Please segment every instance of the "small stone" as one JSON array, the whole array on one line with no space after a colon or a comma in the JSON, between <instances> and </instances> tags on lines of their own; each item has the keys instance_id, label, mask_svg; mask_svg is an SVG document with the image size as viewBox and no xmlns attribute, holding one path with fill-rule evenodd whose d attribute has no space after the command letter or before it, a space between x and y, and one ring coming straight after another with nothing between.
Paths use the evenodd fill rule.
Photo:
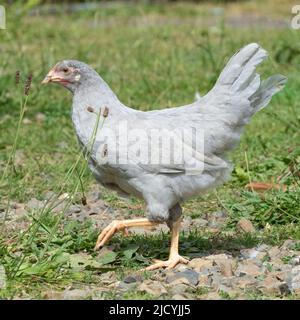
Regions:
<instances>
[{"instance_id":1,"label":"small stone","mask_svg":"<svg viewBox=\"0 0 300 320\"><path fill-rule=\"evenodd\" d=\"M259 252L256 258L257 259L251 259L254 261L259 262L257 261L261 262L270 261L270 258L268 252L261 251L263 252Z\"/></svg>"},{"instance_id":2,"label":"small stone","mask_svg":"<svg viewBox=\"0 0 300 320\"><path fill-rule=\"evenodd\" d=\"M255 229L251 221L245 218L241 218L237 224L237 226L238 230L239 230L245 233L254 233L255 231Z\"/></svg>"},{"instance_id":3,"label":"small stone","mask_svg":"<svg viewBox=\"0 0 300 320\"><path fill-rule=\"evenodd\" d=\"M45 205L44 201L37 200L36 198L32 198L26 205L26 208L31 209L42 209Z\"/></svg>"},{"instance_id":4,"label":"small stone","mask_svg":"<svg viewBox=\"0 0 300 320\"><path fill-rule=\"evenodd\" d=\"M235 270L237 265L236 261L229 259L219 259L221 260L217 260L216 263L220 268L222 276L229 277L233 276Z\"/></svg>"},{"instance_id":5,"label":"small stone","mask_svg":"<svg viewBox=\"0 0 300 320\"><path fill-rule=\"evenodd\" d=\"M188 270L189 269L187 265L188 264L183 264L181 263L176 266L176 271L182 272Z\"/></svg>"},{"instance_id":6,"label":"small stone","mask_svg":"<svg viewBox=\"0 0 300 320\"><path fill-rule=\"evenodd\" d=\"M220 291L224 292L228 294L232 293L233 289L231 287L221 284L220 285L218 289L218 291Z\"/></svg>"},{"instance_id":7,"label":"small stone","mask_svg":"<svg viewBox=\"0 0 300 320\"><path fill-rule=\"evenodd\" d=\"M211 285L211 281L209 275L207 274L200 274L198 280L198 286L209 286Z\"/></svg>"},{"instance_id":8,"label":"small stone","mask_svg":"<svg viewBox=\"0 0 300 320\"><path fill-rule=\"evenodd\" d=\"M126 277L122 280L126 283L133 283L142 281L142 277L138 275L134 276L130 275Z\"/></svg>"},{"instance_id":9,"label":"small stone","mask_svg":"<svg viewBox=\"0 0 300 320\"><path fill-rule=\"evenodd\" d=\"M200 218L196 218L198 219L193 219L191 222L192 226L196 228L202 228L206 226L207 226L208 222L207 220Z\"/></svg>"},{"instance_id":10,"label":"small stone","mask_svg":"<svg viewBox=\"0 0 300 320\"><path fill-rule=\"evenodd\" d=\"M64 211L66 206L66 203L62 202L56 202L51 209L51 211L55 213L59 213ZM64 213L66 214L64 215L68 215L72 214L68 211Z\"/></svg>"},{"instance_id":11,"label":"small stone","mask_svg":"<svg viewBox=\"0 0 300 320\"><path fill-rule=\"evenodd\" d=\"M202 258L194 258L196 259L192 259L189 263L189 266L197 272L201 272L205 269L213 267L213 261L204 259Z\"/></svg>"},{"instance_id":12,"label":"small stone","mask_svg":"<svg viewBox=\"0 0 300 320\"><path fill-rule=\"evenodd\" d=\"M0 265L0 290L5 289L6 287L6 274L4 266Z\"/></svg>"},{"instance_id":13,"label":"small stone","mask_svg":"<svg viewBox=\"0 0 300 320\"><path fill-rule=\"evenodd\" d=\"M86 212L82 211L83 212L73 215L70 216L73 218L75 218L73 219L79 222L84 222L88 217Z\"/></svg>"},{"instance_id":14,"label":"small stone","mask_svg":"<svg viewBox=\"0 0 300 320\"><path fill-rule=\"evenodd\" d=\"M288 274L291 273L292 269L292 265L288 264L281 264L279 268L279 270L283 272Z\"/></svg>"},{"instance_id":15,"label":"small stone","mask_svg":"<svg viewBox=\"0 0 300 320\"><path fill-rule=\"evenodd\" d=\"M90 202L95 202L101 199L101 195L102 196L100 192L98 191L90 191L87 195L87 201Z\"/></svg>"},{"instance_id":16,"label":"small stone","mask_svg":"<svg viewBox=\"0 0 300 320\"><path fill-rule=\"evenodd\" d=\"M250 249L244 249L240 251L241 254L243 258L248 259L255 259L258 255L261 252L253 248Z\"/></svg>"},{"instance_id":17,"label":"small stone","mask_svg":"<svg viewBox=\"0 0 300 320\"><path fill-rule=\"evenodd\" d=\"M45 114L44 114L40 112L38 112L37 114L36 112L35 119L36 121L40 123L45 121L46 119L46 118Z\"/></svg>"},{"instance_id":18,"label":"small stone","mask_svg":"<svg viewBox=\"0 0 300 320\"><path fill-rule=\"evenodd\" d=\"M116 276L114 272L110 271L108 272L104 272L106 273L101 274L100 279L101 284L102 284L106 285L111 284L116 281Z\"/></svg>"},{"instance_id":19,"label":"small stone","mask_svg":"<svg viewBox=\"0 0 300 320\"><path fill-rule=\"evenodd\" d=\"M269 249L271 250L268 250L268 254L270 257L272 259L280 255L281 254L281 250L276 246L273 247Z\"/></svg>"},{"instance_id":20,"label":"small stone","mask_svg":"<svg viewBox=\"0 0 300 320\"><path fill-rule=\"evenodd\" d=\"M66 213L68 215L77 214L75 213L79 213L83 210L82 209L80 206L76 205L71 205L68 209Z\"/></svg>"},{"instance_id":21,"label":"small stone","mask_svg":"<svg viewBox=\"0 0 300 320\"><path fill-rule=\"evenodd\" d=\"M12 210L9 211L9 216L13 219L20 221L20 219L23 219L27 214L27 212L25 208L25 204L19 203L14 203L12 206Z\"/></svg>"},{"instance_id":22,"label":"small stone","mask_svg":"<svg viewBox=\"0 0 300 320\"><path fill-rule=\"evenodd\" d=\"M292 274L296 275L299 274L300 274L300 266L296 266L292 268Z\"/></svg>"},{"instance_id":23,"label":"small stone","mask_svg":"<svg viewBox=\"0 0 300 320\"><path fill-rule=\"evenodd\" d=\"M160 296L164 294L167 294L167 290L166 289L162 284L162 283L158 281L154 281L148 280L140 285L137 289L139 291L143 291L152 295L156 296Z\"/></svg>"},{"instance_id":24,"label":"small stone","mask_svg":"<svg viewBox=\"0 0 300 320\"><path fill-rule=\"evenodd\" d=\"M264 294L277 295L286 294L290 293L289 287L288 286L286 282L282 282L271 276L267 276L259 285L258 289Z\"/></svg>"},{"instance_id":25,"label":"small stone","mask_svg":"<svg viewBox=\"0 0 300 320\"><path fill-rule=\"evenodd\" d=\"M210 260L212 260L216 262L218 260L222 260L229 259L229 256L225 254L218 254L214 255L210 255L205 257L205 259Z\"/></svg>"},{"instance_id":26,"label":"small stone","mask_svg":"<svg viewBox=\"0 0 300 320\"><path fill-rule=\"evenodd\" d=\"M224 285L229 287L233 287L235 284L235 282L237 278L234 276L230 276L232 277L223 277L220 281L220 283Z\"/></svg>"},{"instance_id":27,"label":"small stone","mask_svg":"<svg viewBox=\"0 0 300 320\"><path fill-rule=\"evenodd\" d=\"M87 212L88 215L97 215L101 216L101 220L103 217L103 211L105 215L105 212L107 208L104 203L103 201L99 200L93 203L88 199L87 198L87 203L89 203L85 206L84 207ZM110 218L112 218L111 215Z\"/></svg>"},{"instance_id":28,"label":"small stone","mask_svg":"<svg viewBox=\"0 0 300 320\"><path fill-rule=\"evenodd\" d=\"M70 195L68 193L65 193L61 194L58 198L58 200L65 200L70 198Z\"/></svg>"},{"instance_id":29,"label":"small stone","mask_svg":"<svg viewBox=\"0 0 300 320\"><path fill-rule=\"evenodd\" d=\"M184 295L176 294L172 296L172 300L187 300L187 299Z\"/></svg>"},{"instance_id":30,"label":"small stone","mask_svg":"<svg viewBox=\"0 0 300 320\"><path fill-rule=\"evenodd\" d=\"M170 290L170 292L172 295L181 294L185 292L189 286L186 284L180 283L175 286L172 286Z\"/></svg>"},{"instance_id":31,"label":"small stone","mask_svg":"<svg viewBox=\"0 0 300 320\"><path fill-rule=\"evenodd\" d=\"M257 284L257 280L252 276L247 275L239 278L234 279L236 280L236 286L242 289L245 289L256 286Z\"/></svg>"},{"instance_id":32,"label":"small stone","mask_svg":"<svg viewBox=\"0 0 300 320\"><path fill-rule=\"evenodd\" d=\"M191 228L192 218L189 216L185 216L183 220L182 219L181 228L183 232L189 232L187 231Z\"/></svg>"},{"instance_id":33,"label":"small stone","mask_svg":"<svg viewBox=\"0 0 300 320\"><path fill-rule=\"evenodd\" d=\"M127 283L123 281L118 282L116 284L116 288L122 290L126 291L132 289L136 287L137 283L135 282Z\"/></svg>"},{"instance_id":34,"label":"small stone","mask_svg":"<svg viewBox=\"0 0 300 320\"><path fill-rule=\"evenodd\" d=\"M250 276L254 276L254 277L259 275L262 274L262 273L257 265L250 261L246 261L238 264L238 266L234 274L240 277L247 275Z\"/></svg>"},{"instance_id":35,"label":"small stone","mask_svg":"<svg viewBox=\"0 0 300 320\"><path fill-rule=\"evenodd\" d=\"M295 241L290 239L286 240L285 240L281 247L282 248L288 249L292 249L294 247L295 243Z\"/></svg>"},{"instance_id":36,"label":"small stone","mask_svg":"<svg viewBox=\"0 0 300 320\"><path fill-rule=\"evenodd\" d=\"M16 209L24 207L24 204L15 202L14 201L11 205L12 210L13 209Z\"/></svg>"},{"instance_id":37,"label":"small stone","mask_svg":"<svg viewBox=\"0 0 300 320\"><path fill-rule=\"evenodd\" d=\"M296 266L300 265L300 258L298 255L297 257L293 257L290 261L289 264L293 265L291 266Z\"/></svg>"},{"instance_id":38,"label":"small stone","mask_svg":"<svg viewBox=\"0 0 300 320\"><path fill-rule=\"evenodd\" d=\"M175 273L174 275L169 276L168 275L166 280L167 282L167 283L175 285L175 284L184 283L190 284L195 286L198 284L199 280L198 281L199 276L199 273L193 270L186 270L184 271Z\"/></svg>"},{"instance_id":39,"label":"small stone","mask_svg":"<svg viewBox=\"0 0 300 320\"><path fill-rule=\"evenodd\" d=\"M221 278L220 274L213 274L215 275L210 275L211 284L210 285L214 290L218 290L221 285L223 284L221 284L222 276Z\"/></svg>"},{"instance_id":40,"label":"small stone","mask_svg":"<svg viewBox=\"0 0 300 320\"><path fill-rule=\"evenodd\" d=\"M214 233L214 230L218 230L218 232L221 227L222 227L223 223L219 223L219 222L215 220L212 220L208 222L208 228L209 226L208 230L210 230L210 232Z\"/></svg>"},{"instance_id":41,"label":"small stone","mask_svg":"<svg viewBox=\"0 0 300 320\"><path fill-rule=\"evenodd\" d=\"M10 214L9 213L11 212L0 211L0 221L5 219L6 221L11 220Z\"/></svg>"},{"instance_id":42,"label":"small stone","mask_svg":"<svg viewBox=\"0 0 300 320\"><path fill-rule=\"evenodd\" d=\"M23 150L19 149L17 150L16 150L14 158L14 164L17 166L21 166L25 164L26 160L26 156Z\"/></svg>"},{"instance_id":43,"label":"small stone","mask_svg":"<svg viewBox=\"0 0 300 320\"><path fill-rule=\"evenodd\" d=\"M227 217L227 213L223 211L219 211L207 215L208 222L208 226L213 229L221 229L224 224L226 221Z\"/></svg>"},{"instance_id":44,"label":"small stone","mask_svg":"<svg viewBox=\"0 0 300 320\"><path fill-rule=\"evenodd\" d=\"M200 296L201 300L220 300L224 299L218 294L220 293L214 292L209 292L208 294L202 295Z\"/></svg>"},{"instance_id":45,"label":"small stone","mask_svg":"<svg viewBox=\"0 0 300 320\"><path fill-rule=\"evenodd\" d=\"M213 276L217 275L221 275L221 271L219 266L218 265L214 265L213 267L206 269L203 270L203 273L210 275L214 275Z\"/></svg>"},{"instance_id":46,"label":"small stone","mask_svg":"<svg viewBox=\"0 0 300 320\"><path fill-rule=\"evenodd\" d=\"M298 267L294 267L292 270L289 281L289 287L292 292L297 295L300 295L300 266L296 266Z\"/></svg>"},{"instance_id":47,"label":"small stone","mask_svg":"<svg viewBox=\"0 0 300 320\"><path fill-rule=\"evenodd\" d=\"M258 246L257 249L258 251L262 252L263 251L265 252L268 251L270 248L271 247L265 244L262 244Z\"/></svg>"},{"instance_id":48,"label":"small stone","mask_svg":"<svg viewBox=\"0 0 300 320\"><path fill-rule=\"evenodd\" d=\"M228 217L228 213L225 211L218 211L214 213L215 217L220 218L227 218Z\"/></svg>"},{"instance_id":49,"label":"small stone","mask_svg":"<svg viewBox=\"0 0 300 320\"><path fill-rule=\"evenodd\" d=\"M275 271L277 272L273 272L268 275L271 276L272 276L278 280L282 282L284 282L287 277L286 273L281 271Z\"/></svg>"},{"instance_id":50,"label":"small stone","mask_svg":"<svg viewBox=\"0 0 300 320\"><path fill-rule=\"evenodd\" d=\"M81 300L86 299L91 296L91 292L90 290L74 289L72 290L68 290L63 292L62 300Z\"/></svg>"},{"instance_id":51,"label":"small stone","mask_svg":"<svg viewBox=\"0 0 300 320\"><path fill-rule=\"evenodd\" d=\"M24 125L28 125L33 123L32 122L29 118L23 118L22 124L23 123Z\"/></svg>"},{"instance_id":52,"label":"small stone","mask_svg":"<svg viewBox=\"0 0 300 320\"><path fill-rule=\"evenodd\" d=\"M56 198L56 194L52 191L47 191L45 195L44 194L44 198L47 200L50 200Z\"/></svg>"},{"instance_id":53,"label":"small stone","mask_svg":"<svg viewBox=\"0 0 300 320\"><path fill-rule=\"evenodd\" d=\"M52 291L47 291L42 294L43 299L52 300L61 300L63 295L63 293L62 292L54 291L50 290Z\"/></svg>"}]
</instances>

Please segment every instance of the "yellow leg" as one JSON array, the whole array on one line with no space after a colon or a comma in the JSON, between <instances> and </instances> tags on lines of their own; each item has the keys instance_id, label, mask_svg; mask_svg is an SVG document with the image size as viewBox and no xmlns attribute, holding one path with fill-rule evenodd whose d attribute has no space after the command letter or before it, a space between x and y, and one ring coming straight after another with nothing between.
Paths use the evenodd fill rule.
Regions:
<instances>
[{"instance_id":1,"label":"yellow leg","mask_svg":"<svg viewBox=\"0 0 300 320\"><path fill-rule=\"evenodd\" d=\"M179 241L179 235L181 223L180 218L179 220L175 222L172 226L171 231L171 244L169 258L167 261L157 261L152 265L144 269L149 271L161 268L171 269L175 267L178 263L182 263L187 264L188 260L180 256L178 251Z\"/></svg>"},{"instance_id":2,"label":"yellow leg","mask_svg":"<svg viewBox=\"0 0 300 320\"><path fill-rule=\"evenodd\" d=\"M104 246L106 243L116 232L121 231L126 232L127 228L132 227L145 227L154 226L158 224L159 223L149 221L147 218L140 218L142 219L122 220L115 220L106 227L101 233L98 238L95 246L95 250L96 250Z\"/></svg>"}]
</instances>

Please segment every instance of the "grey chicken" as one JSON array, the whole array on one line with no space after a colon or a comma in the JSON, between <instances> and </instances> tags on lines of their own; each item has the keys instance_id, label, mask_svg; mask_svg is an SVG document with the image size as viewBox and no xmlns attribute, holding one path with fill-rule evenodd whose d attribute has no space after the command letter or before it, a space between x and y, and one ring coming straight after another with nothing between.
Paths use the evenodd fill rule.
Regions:
<instances>
[{"instance_id":1,"label":"grey chicken","mask_svg":"<svg viewBox=\"0 0 300 320\"><path fill-rule=\"evenodd\" d=\"M191 196L202 194L226 181L230 175L231 165L226 156L239 140L243 128L255 113L268 105L273 95L282 89L287 79L281 75L275 75L262 82L255 69L268 55L258 44L253 43L244 47L231 58L221 73L214 87L203 97L198 96L197 101L185 106L145 112L132 109L124 105L117 97L96 71L84 63L72 60L61 61L52 68L44 79L43 83L53 82L62 85L73 93L72 118L79 142L86 151L90 145L89 166L98 181L105 186L144 199L146 206L146 218L113 221L99 235L95 248L100 248L118 231L125 231L131 227L146 227L166 222L171 231L171 247L168 261L159 261L145 269L150 270L165 267L170 269L181 263L189 262L179 255L178 248L182 210L181 203Z\"/></svg>"}]
</instances>

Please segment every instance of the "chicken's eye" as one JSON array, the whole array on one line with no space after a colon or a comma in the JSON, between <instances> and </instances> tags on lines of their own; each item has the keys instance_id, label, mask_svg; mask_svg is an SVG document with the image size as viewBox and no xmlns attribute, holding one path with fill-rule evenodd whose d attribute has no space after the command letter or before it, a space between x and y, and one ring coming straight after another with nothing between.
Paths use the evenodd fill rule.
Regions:
<instances>
[{"instance_id":1,"label":"chicken's eye","mask_svg":"<svg viewBox=\"0 0 300 320\"><path fill-rule=\"evenodd\" d=\"M66 67L65 67L61 70L65 73L68 73L69 69Z\"/></svg>"}]
</instances>

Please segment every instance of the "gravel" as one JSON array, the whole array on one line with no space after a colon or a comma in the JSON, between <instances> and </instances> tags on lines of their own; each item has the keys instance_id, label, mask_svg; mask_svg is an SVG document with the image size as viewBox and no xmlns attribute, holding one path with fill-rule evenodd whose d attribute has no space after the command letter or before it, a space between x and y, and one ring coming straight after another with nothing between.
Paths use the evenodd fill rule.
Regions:
<instances>
[{"instance_id":1,"label":"gravel","mask_svg":"<svg viewBox=\"0 0 300 320\"><path fill-rule=\"evenodd\" d=\"M173 299L222 299L230 297L237 299L249 298L248 293L260 293L269 297L284 298L288 293L300 298L300 251L296 249L299 245L299 241L293 240L287 240L280 246L273 246L262 244L249 248L241 248L228 251L211 249L209 252L195 246L191 248L195 258L190 260L188 264L181 264L172 270L164 271L156 271L149 273L146 278L142 272L126 273L121 280L115 271L111 271L97 274L97 287L94 291L87 287L66 289L60 292L48 291L42 296L46 299L102 299L105 292L114 290L117 298L122 298L128 291L145 292L156 298L165 297ZM109 207L103 200L101 192L93 191L86 194L86 203L72 203L65 213L68 219L73 219L81 221L85 219L91 219L99 231L114 219L120 219L124 218L124 213ZM56 195L50 190L45 196L45 200L40 200L33 198L27 203L12 203L8 211L6 225L9 230L25 229L29 214L44 207L47 200L51 201ZM227 216L225 212L220 211L211 215L193 218L184 216L184 230L188 231L193 228L200 228L208 230L216 230L216 236L226 222ZM242 218L237 225L237 232L251 233L255 231L251 221ZM137 228L132 232L143 234L156 234L169 231L167 225L161 225L153 230ZM53 212L61 212L66 204L70 199L68 194L63 194L56 200ZM97 254L97 259L108 252L116 250L116 246L108 245ZM5 272L4 267L0 265L0 289L5 288ZM4 216L3 209L0 213Z\"/></svg>"}]
</instances>

